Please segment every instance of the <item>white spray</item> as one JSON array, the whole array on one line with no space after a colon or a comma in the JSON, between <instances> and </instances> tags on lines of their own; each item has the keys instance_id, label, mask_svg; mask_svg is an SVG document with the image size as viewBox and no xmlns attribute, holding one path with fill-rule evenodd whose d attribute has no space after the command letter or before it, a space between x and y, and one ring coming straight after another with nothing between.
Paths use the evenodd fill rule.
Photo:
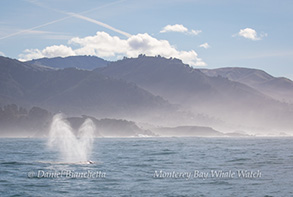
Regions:
<instances>
[{"instance_id":1,"label":"white spray","mask_svg":"<svg viewBox=\"0 0 293 197\"><path fill-rule=\"evenodd\" d=\"M95 126L91 119L86 119L79 129L76 137L73 132L71 127L69 123L63 118L62 114L56 114L53 118L49 135L48 146L52 149L58 151L60 154L61 160L65 162L87 162L90 155L92 149Z\"/></svg>"}]
</instances>

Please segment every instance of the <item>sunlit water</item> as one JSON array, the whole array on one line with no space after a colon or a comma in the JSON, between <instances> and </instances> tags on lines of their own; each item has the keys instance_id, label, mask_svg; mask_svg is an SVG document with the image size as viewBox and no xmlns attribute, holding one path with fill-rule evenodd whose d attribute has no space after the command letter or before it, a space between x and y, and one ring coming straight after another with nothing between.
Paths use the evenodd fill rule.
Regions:
<instances>
[{"instance_id":1,"label":"sunlit water","mask_svg":"<svg viewBox=\"0 0 293 197\"><path fill-rule=\"evenodd\" d=\"M47 148L47 139L0 139L0 196L263 196L293 196L293 138L287 138L115 138L98 138L94 140L92 153L89 159L96 162L92 164L68 163L60 162L58 153ZM253 178L231 177L211 177L211 170L236 173L238 169L262 173ZM192 173L192 177L188 178L184 177L157 177L155 172L159 173L161 170L162 176L166 173ZM195 171L209 174L208 178L195 177ZM59 173L63 172L62 176L46 177L44 173L54 173ZM64 172L79 173L84 176L74 177L69 173Z\"/></svg>"}]
</instances>

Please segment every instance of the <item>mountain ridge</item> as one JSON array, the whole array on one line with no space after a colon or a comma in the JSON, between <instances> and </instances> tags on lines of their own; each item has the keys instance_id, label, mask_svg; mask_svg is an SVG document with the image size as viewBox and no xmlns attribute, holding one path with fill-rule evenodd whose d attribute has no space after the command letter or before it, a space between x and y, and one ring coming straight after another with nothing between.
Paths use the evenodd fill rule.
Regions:
<instances>
[{"instance_id":1,"label":"mountain ridge","mask_svg":"<svg viewBox=\"0 0 293 197\"><path fill-rule=\"evenodd\" d=\"M226 129L231 130L246 128L255 128L259 130L278 129L289 131L292 127L292 106L281 101L276 100L259 90L248 85L217 74L216 76L208 76L205 70L195 69L175 58L153 57L142 55L136 58L126 58L110 63L106 66L90 70L69 67L64 69L57 69L20 62L9 58L0 58L0 104L4 104L14 102L23 106L37 105L55 113L61 111L73 116L85 114L99 118L119 118L123 117L127 119L160 124L174 127L188 125L195 125L212 127L218 130ZM269 80L270 75L264 75L262 70L259 80ZM236 79L242 72L233 75ZM280 83L285 82L281 79Z\"/></svg>"},{"instance_id":2,"label":"mountain ridge","mask_svg":"<svg viewBox=\"0 0 293 197\"><path fill-rule=\"evenodd\" d=\"M269 123L271 127L277 127L291 128L288 118L282 111L291 107L276 100L249 86L239 82L232 81L221 76L211 77L206 75L198 69L194 69L183 63L179 60L171 58L155 57L150 57L142 55L137 58L128 58L110 63L107 67L95 69L94 71L109 76L116 78L120 78L134 83L152 93L163 97L172 103L182 105L185 110L189 110L194 113L204 113L220 119L231 124L242 125L250 125L254 127L258 127ZM275 118L276 115L284 117L284 121Z\"/></svg>"},{"instance_id":3,"label":"mountain ridge","mask_svg":"<svg viewBox=\"0 0 293 197\"><path fill-rule=\"evenodd\" d=\"M42 66L59 69L70 68L70 67L83 69L88 70L92 70L101 67L105 67L110 62L95 56L70 56L66 57L62 57L46 58L35 59L30 61L25 62L31 65Z\"/></svg>"},{"instance_id":4,"label":"mountain ridge","mask_svg":"<svg viewBox=\"0 0 293 197\"><path fill-rule=\"evenodd\" d=\"M26 106L36 105L47 109L53 112L62 111L69 114L76 115L85 114L108 117L117 116L117 114L123 114L126 116L134 116L142 111L146 113L174 110L174 108L165 100L148 92L132 83L104 76L100 74L86 70L82 70L74 68L56 69L45 69L44 71L42 66L32 65L8 58L2 63L0 58L0 69L3 71L0 79L1 85L0 100L2 105L13 102ZM5 91L11 89L11 85L19 92L15 96L14 91ZM7 64L7 60L12 65Z\"/></svg>"},{"instance_id":5,"label":"mountain ridge","mask_svg":"<svg viewBox=\"0 0 293 197\"><path fill-rule=\"evenodd\" d=\"M259 91L277 100L293 104L293 81L287 78L283 77L275 77L269 74L262 70L249 68L233 67L223 67L225 68L211 69L200 69L201 71L209 76L221 76L229 79L230 80L239 82L247 85L258 90Z\"/></svg>"}]
</instances>

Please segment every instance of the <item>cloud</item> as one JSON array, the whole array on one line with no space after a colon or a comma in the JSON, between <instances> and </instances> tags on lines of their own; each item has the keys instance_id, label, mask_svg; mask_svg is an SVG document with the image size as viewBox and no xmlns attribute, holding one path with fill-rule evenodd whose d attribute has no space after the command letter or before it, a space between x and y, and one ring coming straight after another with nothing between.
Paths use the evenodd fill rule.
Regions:
<instances>
[{"instance_id":1,"label":"cloud","mask_svg":"<svg viewBox=\"0 0 293 197\"><path fill-rule=\"evenodd\" d=\"M30 34L54 34L54 32L47 31L35 30L28 30L23 33ZM22 29L21 31L23 31Z\"/></svg>"},{"instance_id":2,"label":"cloud","mask_svg":"<svg viewBox=\"0 0 293 197\"><path fill-rule=\"evenodd\" d=\"M192 35L197 35L203 31L201 30L187 30L189 29L185 27L181 24L176 24L174 25L168 25L163 28L160 32L160 33L175 32L186 33Z\"/></svg>"},{"instance_id":3,"label":"cloud","mask_svg":"<svg viewBox=\"0 0 293 197\"><path fill-rule=\"evenodd\" d=\"M28 29L10 28L0 28L0 40L3 39L11 37L19 34L27 36L32 36L36 37L37 36L43 39L58 40L67 40L73 37L73 36L68 35L67 33L59 32L46 31L33 29ZM4 36L5 37L1 37L3 34L3 32L17 32Z\"/></svg>"},{"instance_id":4,"label":"cloud","mask_svg":"<svg viewBox=\"0 0 293 197\"><path fill-rule=\"evenodd\" d=\"M49 46L42 50L36 49L28 49L24 51L24 54L20 54L19 57L22 61L34 59L44 57L53 57L62 56L62 57L74 55L92 55L104 58L112 58L117 59L122 56L132 57L136 57L140 54L144 54L152 56L160 55L167 58L173 57L181 59L185 63L191 66L205 66L206 64L198 55L194 50L186 51L182 51L178 50L173 46L166 40L159 40L153 37L146 33L142 34L132 35L126 39L122 39L116 36L112 36L105 32L98 32L93 36L89 36L82 38L76 37L69 40L68 45L72 45L76 48L74 50L71 46L59 45Z\"/></svg>"},{"instance_id":5,"label":"cloud","mask_svg":"<svg viewBox=\"0 0 293 197\"><path fill-rule=\"evenodd\" d=\"M128 33L115 28L109 25L96 20L79 14L68 12L65 14L69 14L67 15L72 16L77 18L82 19L86 21L91 22L95 24L99 25L108 29L114 31L127 37L131 37L131 34Z\"/></svg>"},{"instance_id":6,"label":"cloud","mask_svg":"<svg viewBox=\"0 0 293 197\"><path fill-rule=\"evenodd\" d=\"M0 56L5 56L5 54L4 53L0 51Z\"/></svg>"},{"instance_id":7,"label":"cloud","mask_svg":"<svg viewBox=\"0 0 293 197\"><path fill-rule=\"evenodd\" d=\"M67 19L71 17L69 16L56 20L40 25L27 29L26 29L13 33L10 34L2 37L0 37L0 40L4 39L18 35L22 34L27 33L33 32L33 30L43 27L59 22Z\"/></svg>"},{"instance_id":8,"label":"cloud","mask_svg":"<svg viewBox=\"0 0 293 197\"><path fill-rule=\"evenodd\" d=\"M189 34L193 35L197 35L203 31L201 30L192 30L188 32Z\"/></svg>"},{"instance_id":9,"label":"cloud","mask_svg":"<svg viewBox=\"0 0 293 197\"><path fill-rule=\"evenodd\" d=\"M24 33L24 34L37 35L43 36L41 37L45 39L62 40L67 40L72 38L74 36L65 35L64 33L60 32L43 31L37 30L29 30Z\"/></svg>"},{"instance_id":10,"label":"cloud","mask_svg":"<svg viewBox=\"0 0 293 197\"><path fill-rule=\"evenodd\" d=\"M258 35L258 34L254 29L250 28L246 28L244 29L240 29L240 31L235 35L233 35L233 37L238 36L243 37L247 39L253 40L254 41L261 40L262 38L267 36L267 34L265 33Z\"/></svg>"},{"instance_id":11,"label":"cloud","mask_svg":"<svg viewBox=\"0 0 293 197\"><path fill-rule=\"evenodd\" d=\"M52 45L54 46L46 47L43 51L42 49L42 54L46 57L55 57L59 56L63 57L76 55L76 53L71 49L73 48L62 45Z\"/></svg>"},{"instance_id":12,"label":"cloud","mask_svg":"<svg viewBox=\"0 0 293 197\"><path fill-rule=\"evenodd\" d=\"M46 48L42 50L36 49L27 49L23 52L26 54L21 54L19 55L19 59L20 61L24 61L46 57L50 58L55 57L64 57L77 55L72 49L71 47L68 47L64 45L55 45L47 47Z\"/></svg>"},{"instance_id":13,"label":"cloud","mask_svg":"<svg viewBox=\"0 0 293 197\"><path fill-rule=\"evenodd\" d=\"M25 35L26 34L30 35L34 35L39 36L43 39L58 40L67 40L72 38L74 36L70 36L65 34L61 32L42 31L40 30L28 30L22 33Z\"/></svg>"},{"instance_id":14,"label":"cloud","mask_svg":"<svg viewBox=\"0 0 293 197\"><path fill-rule=\"evenodd\" d=\"M188 29L181 24L176 24L174 25L168 25L163 28L160 32L160 33L173 32L188 32Z\"/></svg>"},{"instance_id":15,"label":"cloud","mask_svg":"<svg viewBox=\"0 0 293 197\"><path fill-rule=\"evenodd\" d=\"M204 43L200 45L199 46L199 47L207 49L208 48L210 48L210 45L208 43Z\"/></svg>"},{"instance_id":16,"label":"cloud","mask_svg":"<svg viewBox=\"0 0 293 197\"><path fill-rule=\"evenodd\" d=\"M114 57L119 54L124 54L126 53L128 49L127 44L127 40L120 39L119 37L115 36L110 36L108 33L104 32L97 32L96 35L92 36L88 36L83 38L76 37L70 40L69 43L75 45L80 46L74 51L79 55L94 55L105 58L110 57Z\"/></svg>"},{"instance_id":17,"label":"cloud","mask_svg":"<svg viewBox=\"0 0 293 197\"><path fill-rule=\"evenodd\" d=\"M98 24L107 28L107 24L102 23L93 19L80 15L83 14L95 11L99 9L103 9L109 6L120 3L124 2L126 0L121 0L113 2L85 11L78 14L74 13L69 13L55 9L52 9L36 0L25 0L28 2L37 6L55 11L61 13L66 14L67 16L62 18L45 23L37 26L19 31L9 34L5 36L0 37L0 41L1 40L15 36L26 33L32 32L32 30L38 29L44 27L60 22L68 19L74 17L81 18L83 17L84 20L88 20L88 21L92 20L91 22L95 23L97 22L101 24ZM108 25L110 27L109 29L113 28L112 30L116 28L114 28Z\"/></svg>"}]
</instances>

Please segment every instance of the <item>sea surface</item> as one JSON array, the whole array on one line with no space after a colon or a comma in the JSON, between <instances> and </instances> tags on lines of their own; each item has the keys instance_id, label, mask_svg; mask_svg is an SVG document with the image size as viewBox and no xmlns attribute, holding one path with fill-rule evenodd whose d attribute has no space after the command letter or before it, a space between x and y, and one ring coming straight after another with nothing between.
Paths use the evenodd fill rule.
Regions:
<instances>
[{"instance_id":1,"label":"sea surface","mask_svg":"<svg viewBox=\"0 0 293 197\"><path fill-rule=\"evenodd\" d=\"M96 196L216 196L258 196L267 197L271 196L282 197L293 196L293 138L249 138L96 138L90 158L95 164L75 163L67 163L61 159L59 154L47 148L47 139L0 139L0 196Z\"/></svg>"}]
</instances>

